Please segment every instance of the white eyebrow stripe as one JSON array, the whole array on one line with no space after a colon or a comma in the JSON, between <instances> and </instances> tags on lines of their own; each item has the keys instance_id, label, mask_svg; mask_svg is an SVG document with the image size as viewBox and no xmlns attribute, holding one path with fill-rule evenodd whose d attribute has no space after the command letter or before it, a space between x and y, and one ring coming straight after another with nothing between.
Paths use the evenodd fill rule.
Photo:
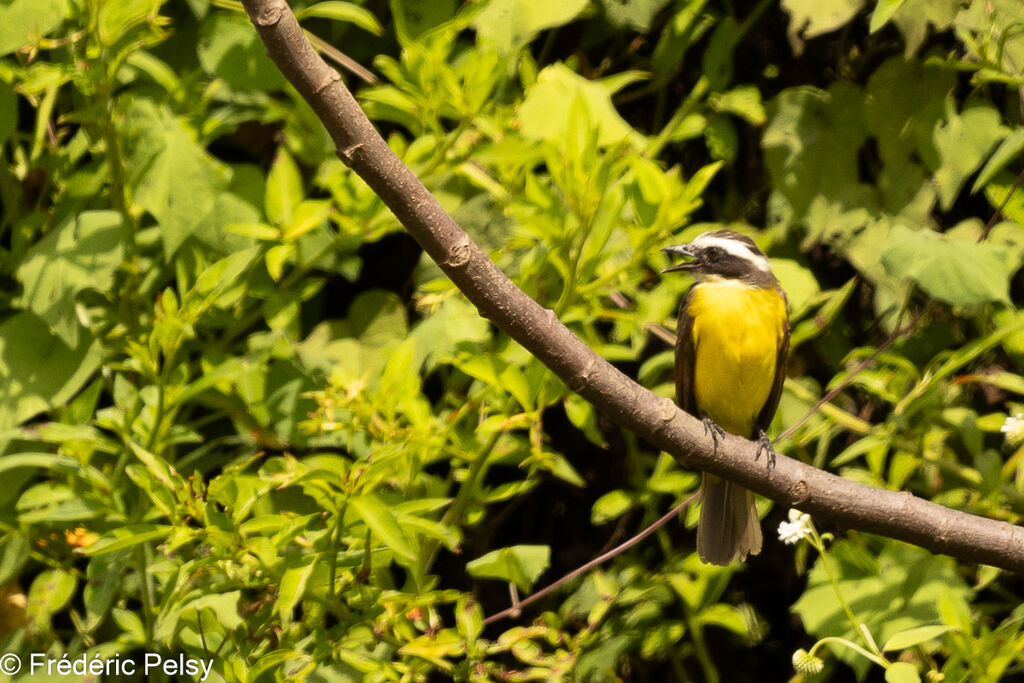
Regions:
<instances>
[{"instance_id":1,"label":"white eyebrow stripe","mask_svg":"<svg viewBox=\"0 0 1024 683\"><path fill-rule=\"evenodd\" d=\"M759 269L766 272L770 272L770 266L766 257L754 253L745 245L737 241L704 233L692 241L692 246L702 249L714 246L721 248L733 256L746 260Z\"/></svg>"}]
</instances>

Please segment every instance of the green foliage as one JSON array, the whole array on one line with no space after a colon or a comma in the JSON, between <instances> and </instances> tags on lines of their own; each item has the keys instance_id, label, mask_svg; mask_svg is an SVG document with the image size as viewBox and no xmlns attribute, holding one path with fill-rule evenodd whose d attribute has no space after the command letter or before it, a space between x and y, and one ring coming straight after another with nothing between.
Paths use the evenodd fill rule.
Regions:
<instances>
[{"instance_id":1,"label":"green foliage","mask_svg":"<svg viewBox=\"0 0 1024 683\"><path fill-rule=\"evenodd\" d=\"M238 4L225 0L164 3L154 0L13 1L0 4L0 471L0 650L125 658L149 651L211 659L221 680L589 680L736 679L792 665L779 642L808 642L793 662L826 675L848 665L861 677L882 666L887 680L994 680L1020 673L1024 636L1019 587L992 568L975 568L872 536L816 537L818 556L806 574L807 544L799 546L791 573L787 547L772 543L743 570L701 565L686 530L665 531L509 621L483 624L517 590L533 591L696 490L700 477L615 428L474 309L431 263L398 239L399 223L367 186L340 162L317 119L279 74ZM1018 523L1024 506L1023 319L1017 310L1024 245L1024 193L1013 190L1021 167L1024 13L1018 0L736 3L697 0L420 2L296 2L304 28L376 71L378 83L348 82L391 146L505 272L598 352L664 396L672 396L672 351L650 328L671 323L685 279L660 277L661 247L725 226L756 236L790 298L793 361L776 424L794 425L828 387L850 384L776 447L790 455L873 485L902 490L963 510ZM790 607L805 631L788 632Z\"/></svg>"}]
</instances>

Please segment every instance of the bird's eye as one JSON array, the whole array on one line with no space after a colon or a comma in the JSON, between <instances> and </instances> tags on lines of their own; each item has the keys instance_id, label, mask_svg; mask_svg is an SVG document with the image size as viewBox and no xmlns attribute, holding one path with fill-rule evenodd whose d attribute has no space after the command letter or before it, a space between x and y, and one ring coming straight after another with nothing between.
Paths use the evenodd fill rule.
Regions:
<instances>
[{"instance_id":1,"label":"bird's eye","mask_svg":"<svg viewBox=\"0 0 1024 683\"><path fill-rule=\"evenodd\" d=\"M708 247L705 251L705 258L710 261L715 261L721 258L725 251L721 248L716 246L711 246L713 247Z\"/></svg>"}]
</instances>

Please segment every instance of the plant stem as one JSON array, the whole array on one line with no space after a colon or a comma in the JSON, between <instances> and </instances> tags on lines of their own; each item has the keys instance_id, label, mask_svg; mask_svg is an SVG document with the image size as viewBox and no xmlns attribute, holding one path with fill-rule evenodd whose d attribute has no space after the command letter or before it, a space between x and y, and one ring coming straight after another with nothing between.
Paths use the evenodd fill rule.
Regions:
<instances>
[{"instance_id":1,"label":"plant stem","mask_svg":"<svg viewBox=\"0 0 1024 683\"><path fill-rule=\"evenodd\" d=\"M155 599L155 589L148 571L149 561L152 550L150 543L146 543L139 546L136 551L140 584L139 588L143 605L143 613L147 644L152 643L154 631Z\"/></svg>"},{"instance_id":2,"label":"plant stem","mask_svg":"<svg viewBox=\"0 0 1024 683\"><path fill-rule=\"evenodd\" d=\"M876 655L854 643L844 638L831 636L820 639L813 647L808 654L813 656L817 649L821 646L827 643L836 643L841 644L857 652L866 658L884 668L888 668L890 663L882 657Z\"/></svg>"},{"instance_id":3,"label":"plant stem","mask_svg":"<svg viewBox=\"0 0 1024 683\"><path fill-rule=\"evenodd\" d=\"M469 465L466 477L462 483L455 498L441 519L441 525L455 526L460 524L466 510L469 506L476 490L478 481L482 479L485 471L487 462L501 435L502 431L496 431ZM425 543L421 557L421 575L425 575L435 560L440 547L440 541L436 539L428 539Z\"/></svg>"}]
</instances>

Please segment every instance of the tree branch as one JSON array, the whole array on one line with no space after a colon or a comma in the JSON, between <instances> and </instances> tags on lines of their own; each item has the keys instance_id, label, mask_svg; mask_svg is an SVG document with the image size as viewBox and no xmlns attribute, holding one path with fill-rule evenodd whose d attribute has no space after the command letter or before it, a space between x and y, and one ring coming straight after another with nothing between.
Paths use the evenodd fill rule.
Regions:
<instances>
[{"instance_id":1,"label":"tree branch","mask_svg":"<svg viewBox=\"0 0 1024 683\"><path fill-rule=\"evenodd\" d=\"M848 527L899 539L941 554L1024 573L1024 528L943 507L905 492L887 491L852 482L781 455L769 477L762 462L755 461L756 444L728 433L715 450L699 421L679 409L670 399L656 396L605 361L562 325L551 310L545 309L514 285L444 210L414 174L395 155L374 128L336 72L326 64L309 44L285 0L242 0L245 7L275 63L321 119L335 143L338 156L376 192L413 237L482 314L538 358L573 390L617 423L677 458L686 467L707 471L729 479L778 502Z\"/></svg>"}]
</instances>

